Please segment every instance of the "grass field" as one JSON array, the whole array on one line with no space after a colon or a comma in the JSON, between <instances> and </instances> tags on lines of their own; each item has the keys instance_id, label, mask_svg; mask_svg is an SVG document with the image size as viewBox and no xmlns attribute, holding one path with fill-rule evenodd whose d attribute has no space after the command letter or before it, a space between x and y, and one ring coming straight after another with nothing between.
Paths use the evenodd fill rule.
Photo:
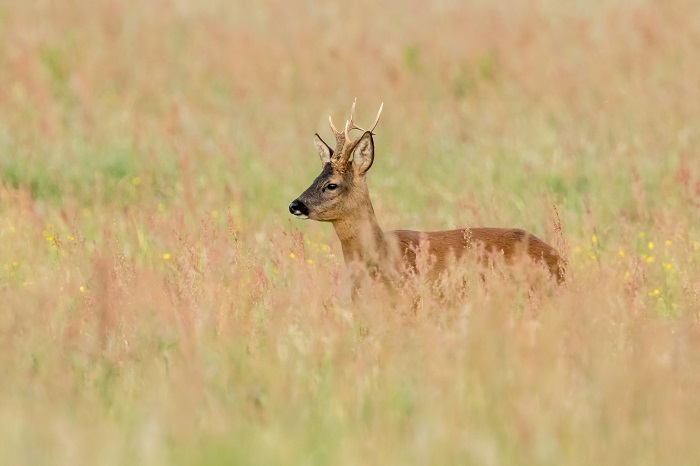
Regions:
<instances>
[{"instance_id":1,"label":"grass field","mask_svg":"<svg viewBox=\"0 0 700 466\"><path fill-rule=\"evenodd\" d=\"M515 1L356 2L92 1L0 2L0 464L253 464L696 465L700 460L700 7L694 0L602 2ZM422 305L413 308L411 298L389 300L384 292L368 284L361 300L351 303L339 244L330 225L292 219L286 207L321 170L311 138L316 131L329 141L328 115L341 122L357 96L359 122L370 122L380 102L385 102L369 184L379 221L386 228L433 230L469 226L520 226L557 246L570 263L567 285L543 288L529 298L527 280L489 276L484 284L467 273L468 293L436 297L416 282Z\"/></svg>"}]
</instances>

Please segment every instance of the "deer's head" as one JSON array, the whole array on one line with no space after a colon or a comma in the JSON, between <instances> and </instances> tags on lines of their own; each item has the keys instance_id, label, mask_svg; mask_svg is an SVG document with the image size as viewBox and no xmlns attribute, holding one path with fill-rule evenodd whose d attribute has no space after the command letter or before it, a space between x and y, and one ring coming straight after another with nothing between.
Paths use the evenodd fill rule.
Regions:
<instances>
[{"instance_id":1,"label":"deer's head","mask_svg":"<svg viewBox=\"0 0 700 466\"><path fill-rule=\"evenodd\" d=\"M370 205L365 176L372 165L374 156L373 132L377 125L382 112L383 104L379 109L374 123L368 131L355 125L354 120L355 103L353 102L350 119L346 121L344 131L337 131L329 115L329 122L336 138L336 146L333 150L316 133L314 143L322 163L322 170L320 174L304 192L289 205L289 211L296 217L321 221L333 221L353 215ZM349 132L356 129L364 132L356 140L350 140Z\"/></svg>"}]
</instances>

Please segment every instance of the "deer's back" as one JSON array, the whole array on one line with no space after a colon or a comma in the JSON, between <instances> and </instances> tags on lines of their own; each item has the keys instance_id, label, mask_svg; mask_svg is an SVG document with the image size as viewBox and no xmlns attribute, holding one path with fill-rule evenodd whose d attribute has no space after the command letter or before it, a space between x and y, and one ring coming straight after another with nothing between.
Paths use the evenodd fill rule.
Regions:
<instances>
[{"instance_id":1,"label":"deer's back","mask_svg":"<svg viewBox=\"0 0 700 466\"><path fill-rule=\"evenodd\" d=\"M386 232L388 236L396 238L404 263L409 267L415 267L417 249L427 244L428 250L435 261L434 267L438 270L443 270L451 256L459 259L469 248L487 254L503 254L505 261L510 262L519 254L527 253L533 260L544 263L551 273L556 277L559 282L563 282L563 262L555 249L537 237L521 229L501 228L469 228L430 232L422 232L407 230L396 230Z\"/></svg>"}]
</instances>

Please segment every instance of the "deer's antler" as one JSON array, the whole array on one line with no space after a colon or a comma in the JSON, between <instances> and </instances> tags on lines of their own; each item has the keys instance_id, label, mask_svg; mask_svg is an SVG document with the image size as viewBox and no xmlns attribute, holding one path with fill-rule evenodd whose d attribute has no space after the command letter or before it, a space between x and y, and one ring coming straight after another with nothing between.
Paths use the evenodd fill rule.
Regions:
<instances>
[{"instance_id":1,"label":"deer's antler","mask_svg":"<svg viewBox=\"0 0 700 466\"><path fill-rule=\"evenodd\" d=\"M332 118L329 114L329 123L332 130L334 134L336 141L336 146L334 151L334 155L339 156L342 152L343 147L346 140L346 136L343 131L338 131L335 127L332 121Z\"/></svg>"},{"instance_id":2,"label":"deer's antler","mask_svg":"<svg viewBox=\"0 0 700 466\"><path fill-rule=\"evenodd\" d=\"M356 129L364 132L368 130L366 130L356 125L354 121L354 115L355 111L356 99L355 99L352 106L350 120L346 122L344 133L345 139L347 142L349 139L349 131ZM373 132L378 124L383 108L383 103L381 104L374 122L372 126L368 131L374 134Z\"/></svg>"},{"instance_id":3,"label":"deer's antler","mask_svg":"<svg viewBox=\"0 0 700 466\"><path fill-rule=\"evenodd\" d=\"M336 140L336 147L334 151L333 158L338 164L342 164L348 160L352 149L356 141L351 141L349 135L349 131L356 129L365 132L366 130L356 125L354 121L354 116L357 98L355 99L352 105L350 119L347 120L343 131L338 131L332 121L332 117L329 115L329 123ZM372 126L368 131L372 133L378 124L383 108L383 103L382 103ZM345 152L343 150L345 146ZM349 140L350 142L346 145Z\"/></svg>"}]
</instances>

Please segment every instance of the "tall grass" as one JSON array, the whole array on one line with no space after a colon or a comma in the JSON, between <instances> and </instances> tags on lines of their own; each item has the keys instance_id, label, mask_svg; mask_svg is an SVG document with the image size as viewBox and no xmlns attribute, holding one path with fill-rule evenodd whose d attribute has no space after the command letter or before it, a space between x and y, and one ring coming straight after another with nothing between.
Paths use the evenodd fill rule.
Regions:
<instances>
[{"instance_id":1,"label":"tall grass","mask_svg":"<svg viewBox=\"0 0 700 466\"><path fill-rule=\"evenodd\" d=\"M700 10L692 0L609 2L383 2L178 2L0 1L0 425L0 464L696 464L700 459L700 325L700 62ZM353 97L358 97L358 121L369 120L380 101L386 102L369 183L380 222L385 228L444 229L460 226L518 226L556 243L569 262L569 283L533 293L517 274L479 279L468 272L466 295L449 286L440 297L415 284L421 298L391 296L368 283L358 303L350 302L340 248L329 225L291 220L285 208L320 171L311 138L316 131L327 137L326 116L345 117Z\"/></svg>"}]
</instances>

